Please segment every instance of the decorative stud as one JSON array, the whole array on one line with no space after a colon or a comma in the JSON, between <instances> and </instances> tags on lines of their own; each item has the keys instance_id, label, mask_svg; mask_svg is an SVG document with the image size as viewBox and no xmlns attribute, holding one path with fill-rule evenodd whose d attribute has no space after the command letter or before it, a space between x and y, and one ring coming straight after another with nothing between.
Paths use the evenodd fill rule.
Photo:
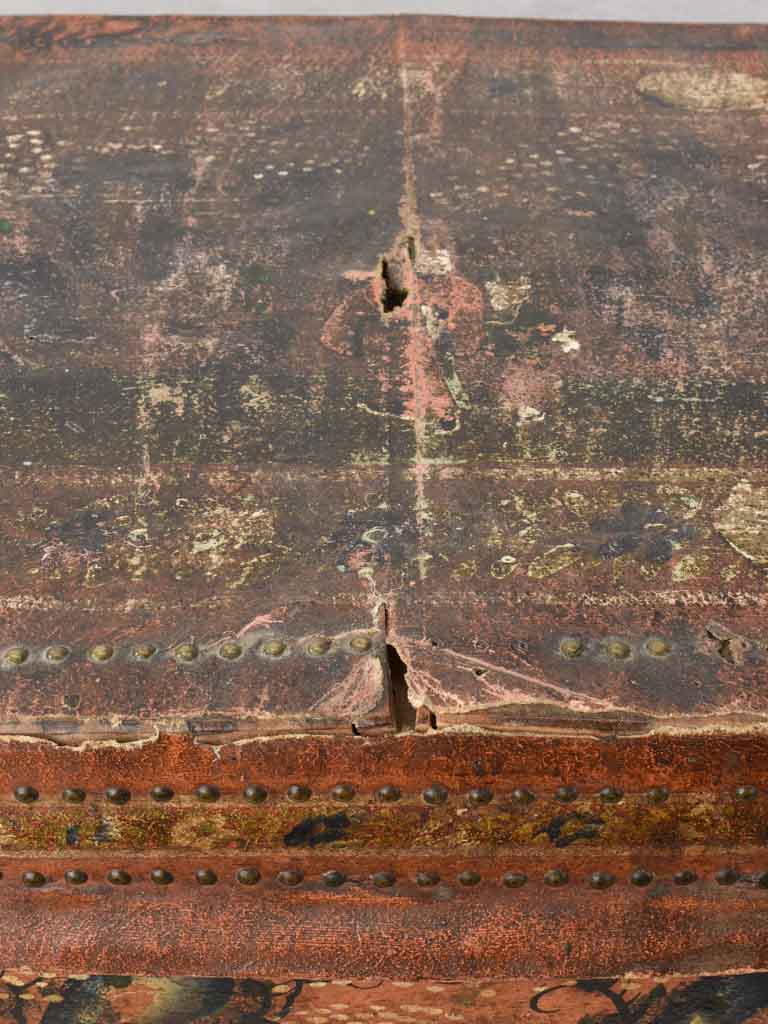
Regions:
<instances>
[{"instance_id":1,"label":"decorative stud","mask_svg":"<svg viewBox=\"0 0 768 1024\"><path fill-rule=\"evenodd\" d=\"M150 792L150 795L153 800L157 802L166 802L170 800L174 797L174 792L172 788L166 785L155 785Z\"/></svg>"},{"instance_id":2,"label":"decorative stud","mask_svg":"<svg viewBox=\"0 0 768 1024\"><path fill-rule=\"evenodd\" d=\"M647 795L648 798L652 803L659 804L666 802L669 798L669 790L664 786L656 786L648 790Z\"/></svg>"},{"instance_id":3,"label":"decorative stud","mask_svg":"<svg viewBox=\"0 0 768 1024\"><path fill-rule=\"evenodd\" d=\"M651 637L646 641L645 648L648 653L655 657L663 657L669 654L671 650L671 645L664 639L657 637Z\"/></svg>"},{"instance_id":4,"label":"decorative stud","mask_svg":"<svg viewBox=\"0 0 768 1024\"><path fill-rule=\"evenodd\" d=\"M697 880L697 876L695 872L686 869L678 872L673 876L674 883L678 885L687 885L691 884Z\"/></svg>"},{"instance_id":5,"label":"decorative stud","mask_svg":"<svg viewBox=\"0 0 768 1024\"><path fill-rule=\"evenodd\" d=\"M512 799L518 804L525 805L532 803L535 799L534 793L524 788L514 788L511 794Z\"/></svg>"},{"instance_id":6,"label":"decorative stud","mask_svg":"<svg viewBox=\"0 0 768 1024\"><path fill-rule=\"evenodd\" d=\"M601 800L606 803L617 803L621 801L624 795L622 790L616 787L608 786L601 789L598 795Z\"/></svg>"},{"instance_id":7,"label":"decorative stud","mask_svg":"<svg viewBox=\"0 0 768 1024\"><path fill-rule=\"evenodd\" d=\"M377 797L380 801L389 803L398 801L401 796L401 791L396 785L387 784L377 789Z\"/></svg>"},{"instance_id":8,"label":"decorative stud","mask_svg":"<svg viewBox=\"0 0 768 1024\"><path fill-rule=\"evenodd\" d=\"M564 657L573 659L581 656L585 649L585 644L581 639L573 637L562 639L559 648L561 653Z\"/></svg>"},{"instance_id":9,"label":"decorative stud","mask_svg":"<svg viewBox=\"0 0 768 1024\"><path fill-rule=\"evenodd\" d=\"M239 884L248 886L257 884L260 881L261 875L257 868L250 867L248 868L240 868L235 875Z\"/></svg>"},{"instance_id":10,"label":"decorative stud","mask_svg":"<svg viewBox=\"0 0 768 1024\"><path fill-rule=\"evenodd\" d=\"M262 803L268 798L268 791L263 787L256 784L250 784L245 787L243 794L244 799L251 803Z\"/></svg>"},{"instance_id":11,"label":"decorative stud","mask_svg":"<svg viewBox=\"0 0 768 1024\"><path fill-rule=\"evenodd\" d=\"M332 643L330 639L326 638L316 638L308 643L306 650L309 655L316 656L321 656L325 654L330 650Z\"/></svg>"},{"instance_id":12,"label":"decorative stud","mask_svg":"<svg viewBox=\"0 0 768 1024\"><path fill-rule=\"evenodd\" d=\"M25 871L22 875L22 880L23 884L29 887L42 887L46 882L46 876L37 871Z\"/></svg>"},{"instance_id":13,"label":"decorative stud","mask_svg":"<svg viewBox=\"0 0 768 1024\"><path fill-rule=\"evenodd\" d=\"M107 880L110 884L123 886L131 883L132 879L130 874L123 869L115 868L108 871L106 876Z\"/></svg>"},{"instance_id":14,"label":"decorative stud","mask_svg":"<svg viewBox=\"0 0 768 1024\"><path fill-rule=\"evenodd\" d=\"M108 644L97 644L90 649L89 656L92 660L99 662L105 662L111 659L114 654L114 648Z\"/></svg>"},{"instance_id":15,"label":"decorative stud","mask_svg":"<svg viewBox=\"0 0 768 1024\"><path fill-rule=\"evenodd\" d=\"M68 869L64 875L65 880L68 884L75 885L80 885L88 881L88 876L86 872L80 869Z\"/></svg>"},{"instance_id":16,"label":"decorative stud","mask_svg":"<svg viewBox=\"0 0 768 1024\"><path fill-rule=\"evenodd\" d=\"M564 785L557 788L555 792L555 799L563 803L568 803L574 801L578 795L576 788L570 785Z\"/></svg>"},{"instance_id":17,"label":"decorative stud","mask_svg":"<svg viewBox=\"0 0 768 1024\"><path fill-rule=\"evenodd\" d=\"M481 876L473 870L468 869L461 872L458 876L459 883L463 886L469 887L478 884L481 880Z\"/></svg>"},{"instance_id":18,"label":"decorative stud","mask_svg":"<svg viewBox=\"0 0 768 1024\"><path fill-rule=\"evenodd\" d=\"M430 887L438 884L440 880L439 874L427 871L417 872L415 878L416 884L421 887Z\"/></svg>"},{"instance_id":19,"label":"decorative stud","mask_svg":"<svg viewBox=\"0 0 768 1024\"><path fill-rule=\"evenodd\" d=\"M592 888L603 890L611 887L615 882L615 876L609 872L597 871L592 873L589 879L589 883Z\"/></svg>"},{"instance_id":20,"label":"decorative stud","mask_svg":"<svg viewBox=\"0 0 768 1024\"><path fill-rule=\"evenodd\" d=\"M476 806L487 805L493 800L493 792L490 788L484 787L479 787L471 789L467 796L468 802Z\"/></svg>"},{"instance_id":21,"label":"decorative stud","mask_svg":"<svg viewBox=\"0 0 768 1024\"><path fill-rule=\"evenodd\" d=\"M613 658L619 660L626 660L631 654L631 646L626 642L618 639L609 641L606 645L606 652Z\"/></svg>"},{"instance_id":22,"label":"decorative stud","mask_svg":"<svg viewBox=\"0 0 768 1024\"><path fill-rule=\"evenodd\" d=\"M311 790L308 786L299 784L294 784L289 786L286 794L288 799L294 802L304 802L311 798Z\"/></svg>"},{"instance_id":23,"label":"decorative stud","mask_svg":"<svg viewBox=\"0 0 768 1024\"><path fill-rule=\"evenodd\" d=\"M755 879L757 886L764 889L768 888L768 872L762 872Z\"/></svg>"},{"instance_id":24,"label":"decorative stud","mask_svg":"<svg viewBox=\"0 0 768 1024\"><path fill-rule=\"evenodd\" d=\"M301 883L304 877L303 872L298 869L290 868L288 869L284 869L278 872L277 879L281 884L288 886L295 886Z\"/></svg>"},{"instance_id":25,"label":"decorative stud","mask_svg":"<svg viewBox=\"0 0 768 1024\"><path fill-rule=\"evenodd\" d=\"M215 785L207 784L201 784L195 788L195 797L202 802L214 802L218 800L220 796L220 791Z\"/></svg>"},{"instance_id":26,"label":"decorative stud","mask_svg":"<svg viewBox=\"0 0 768 1024\"><path fill-rule=\"evenodd\" d=\"M175 652L176 661L187 662L193 662L198 656L198 649L196 645L192 643L185 643L176 647Z\"/></svg>"},{"instance_id":27,"label":"decorative stud","mask_svg":"<svg viewBox=\"0 0 768 1024\"><path fill-rule=\"evenodd\" d=\"M207 886L216 884L218 880L216 873L210 869L204 868L196 870L195 874L195 878L198 884Z\"/></svg>"},{"instance_id":28,"label":"decorative stud","mask_svg":"<svg viewBox=\"0 0 768 1024\"><path fill-rule=\"evenodd\" d=\"M263 644L260 649L262 653L272 657L278 657L284 654L287 648L285 642L278 640L270 640Z\"/></svg>"},{"instance_id":29,"label":"decorative stud","mask_svg":"<svg viewBox=\"0 0 768 1024\"><path fill-rule=\"evenodd\" d=\"M341 871L335 870L329 870L324 873L322 877L325 885L331 888L338 888L346 882L346 876Z\"/></svg>"},{"instance_id":30,"label":"decorative stud","mask_svg":"<svg viewBox=\"0 0 768 1024\"><path fill-rule=\"evenodd\" d=\"M756 798L758 794L757 788L752 785L741 785L735 789L735 797L740 800L752 800Z\"/></svg>"},{"instance_id":31,"label":"decorative stud","mask_svg":"<svg viewBox=\"0 0 768 1024\"><path fill-rule=\"evenodd\" d=\"M437 805L445 803L448 797L448 792L445 787L438 783L433 783L423 791L422 796L424 801L431 805Z\"/></svg>"},{"instance_id":32,"label":"decorative stud","mask_svg":"<svg viewBox=\"0 0 768 1024\"><path fill-rule=\"evenodd\" d=\"M524 886L528 880L526 875L521 872L511 871L504 874L502 881L503 885L508 888L518 888Z\"/></svg>"},{"instance_id":33,"label":"decorative stud","mask_svg":"<svg viewBox=\"0 0 768 1024\"><path fill-rule=\"evenodd\" d=\"M134 657L139 660L149 660L156 654L157 649L154 645L147 643L142 643L134 646L132 653Z\"/></svg>"},{"instance_id":34,"label":"decorative stud","mask_svg":"<svg viewBox=\"0 0 768 1024\"><path fill-rule=\"evenodd\" d=\"M356 793L355 787L347 783L340 783L335 786L332 791L331 794L334 800L343 801L350 801L355 797Z\"/></svg>"},{"instance_id":35,"label":"decorative stud","mask_svg":"<svg viewBox=\"0 0 768 1024\"><path fill-rule=\"evenodd\" d=\"M14 797L17 801L28 804L33 803L39 799L39 793L37 789L31 786L25 785L15 787L14 792Z\"/></svg>"},{"instance_id":36,"label":"decorative stud","mask_svg":"<svg viewBox=\"0 0 768 1024\"><path fill-rule=\"evenodd\" d=\"M129 802L131 798L131 794L129 790L125 788L117 786L111 786L105 792L105 796L108 802L115 804L121 805Z\"/></svg>"},{"instance_id":37,"label":"decorative stud","mask_svg":"<svg viewBox=\"0 0 768 1024\"><path fill-rule=\"evenodd\" d=\"M234 660L240 657L243 652L242 646L238 643L234 641L225 641L219 648L219 655L223 658L229 660Z\"/></svg>"},{"instance_id":38,"label":"decorative stud","mask_svg":"<svg viewBox=\"0 0 768 1024\"><path fill-rule=\"evenodd\" d=\"M371 638L361 635L350 638L349 645L352 650L358 653L364 653L370 650L372 645Z\"/></svg>"},{"instance_id":39,"label":"decorative stud","mask_svg":"<svg viewBox=\"0 0 768 1024\"><path fill-rule=\"evenodd\" d=\"M732 868L719 869L715 874L715 879L718 884L728 886L736 883L740 880L740 876L739 872Z\"/></svg>"},{"instance_id":40,"label":"decorative stud","mask_svg":"<svg viewBox=\"0 0 768 1024\"><path fill-rule=\"evenodd\" d=\"M373 874L371 880L374 886L378 888L388 888L394 886L396 882L396 876L393 871L385 870Z\"/></svg>"},{"instance_id":41,"label":"decorative stud","mask_svg":"<svg viewBox=\"0 0 768 1024\"><path fill-rule=\"evenodd\" d=\"M162 868L156 868L151 871L150 876L152 882L159 885L166 885L170 884L175 880L171 872Z\"/></svg>"},{"instance_id":42,"label":"decorative stud","mask_svg":"<svg viewBox=\"0 0 768 1024\"><path fill-rule=\"evenodd\" d=\"M16 667L25 663L29 656L29 651L23 647L13 647L6 651L4 657L5 662Z\"/></svg>"},{"instance_id":43,"label":"decorative stud","mask_svg":"<svg viewBox=\"0 0 768 1024\"><path fill-rule=\"evenodd\" d=\"M563 869L554 869L547 872L544 876L544 882L546 885L556 887L566 885L569 879L568 872Z\"/></svg>"},{"instance_id":44,"label":"decorative stud","mask_svg":"<svg viewBox=\"0 0 768 1024\"><path fill-rule=\"evenodd\" d=\"M647 886L652 882L654 877L652 873L646 869L638 868L633 871L630 876L630 881L634 886L643 887Z\"/></svg>"},{"instance_id":45,"label":"decorative stud","mask_svg":"<svg viewBox=\"0 0 768 1024\"><path fill-rule=\"evenodd\" d=\"M63 645L54 645L47 648L45 655L47 661L55 663L59 663L65 660L69 656L70 652L69 648Z\"/></svg>"},{"instance_id":46,"label":"decorative stud","mask_svg":"<svg viewBox=\"0 0 768 1024\"><path fill-rule=\"evenodd\" d=\"M72 803L81 803L85 801L86 797L86 793L83 789L75 787L67 787L62 793L62 798L65 802Z\"/></svg>"}]
</instances>

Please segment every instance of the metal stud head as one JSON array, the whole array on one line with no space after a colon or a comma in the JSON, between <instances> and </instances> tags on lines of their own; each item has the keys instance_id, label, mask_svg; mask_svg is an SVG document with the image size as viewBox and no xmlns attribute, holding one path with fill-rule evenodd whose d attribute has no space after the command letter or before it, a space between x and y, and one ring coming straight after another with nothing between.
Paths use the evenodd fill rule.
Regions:
<instances>
[{"instance_id":1,"label":"metal stud head","mask_svg":"<svg viewBox=\"0 0 768 1024\"><path fill-rule=\"evenodd\" d=\"M156 868L151 871L150 876L152 882L159 885L167 885L172 883L174 879L171 872L162 868Z\"/></svg>"},{"instance_id":2,"label":"metal stud head","mask_svg":"<svg viewBox=\"0 0 768 1024\"><path fill-rule=\"evenodd\" d=\"M22 880L23 884L29 887L38 887L43 886L46 882L46 877L42 873L35 871L25 871L22 875Z\"/></svg>"},{"instance_id":3,"label":"metal stud head","mask_svg":"<svg viewBox=\"0 0 768 1024\"><path fill-rule=\"evenodd\" d=\"M555 792L555 799L563 803L571 802L577 799L578 793L575 787L568 785L564 785L557 788Z\"/></svg>"},{"instance_id":4,"label":"metal stud head","mask_svg":"<svg viewBox=\"0 0 768 1024\"><path fill-rule=\"evenodd\" d=\"M758 794L757 788L752 785L740 785L735 791L735 797L740 800L752 800L756 798Z\"/></svg>"},{"instance_id":5,"label":"metal stud head","mask_svg":"<svg viewBox=\"0 0 768 1024\"><path fill-rule=\"evenodd\" d=\"M371 649L372 643L370 638L366 636L361 635L350 638L349 645L352 650L358 653L363 653L368 651Z\"/></svg>"},{"instance_id":6,"label":"metal stud head","mask_svg":"<svg viewBox=\"0 0 768 1024\"><path fill-rule=\"evenodd\" d=\"M330 650L332 643L330 639L326 638L316 638L308 643L306 650L311 656L321 656L325 654Z\"/></svg>"},{"instance_id":7,"label":"metal stud head","mask_svg":"<svg viewBox=\"0 0 768 1024\"><path fill-rule=\"evenodd\" d=\"M283 641L277 640L271 640L264 643L261 647L261 652L271 657L278 657L284 654L286 650L286 645Z\"/></svg>"},{"instance_id":8,"label":"metal stud head","mask_svg":"<svg viewBox=\"0 0 768 1024\"><path fill-rule=\"evenodd\" d=\"M640 868L635 870L634 870L630 876L630 882L634 885L640 887L644 887L650 884L653 880L653 875L650 871Z\"/></svg>"},{"instance_id":9,"label":"metal stud head","mask_svg":"<svg viewBox=\"0 0 768 1024\"><path fill-rule=\"evenodd\" d=\"M678 872L673 876L674 883L678 885L687 885L691 884L697 880L697 876L695 872L686 869Z\"/></svg>"},{"instance_id":10,"label":"metal stud head","mask_svg":"<svg viewBox=\"0 0 768 1024\"><path fill-rule=\"evenodd\" d=\"M645 648L648 653L655 657L663 657L669 654L671 650L671 646L668 641L658 637L651 637L646 641Z\"/></svg>"},{"instance_id":11,"label":"metal stud head","mask_svg":"<svg viewBox=\"0 0 768 1024\"><path fill-rule=\"evenodd\" d=\"M374 886L378 888L385 888L392 887L396 882L396 874L392 871L385 870L373 874L371 880Z\"/></svg>"},{"instance_id":12,"label":"metal stud head","mask_svg":"<svg viewBox=\"0 0 768 1024\"><path fill-rule=\"evenodd\" d=\"M615 876L608 872L601 871L597 871L590 874L589 883L592 888L601 890L609 888L615 883Z\"/></svg>"},{"instance_id":13,"label":"metal stud head","mask_svg":"<svg viewBox=\"0 0 768 1024\"><path fill-rule=\"evenodd\" d=\"M198 655L198 649L196 645L192 643L184 643L175 648L175 656L178 661L185 662L190 662L195 660Z\"/></svg>"},{"instance_id":14,"label":"metal stud head","mask_svg":"<svg viewBox=\"0 0 768 1024\"><path fill-rule=\"evenodd\" d=\"M150 792L150 795L153 800L159 802L166 802L172 799L174 795L173 789L166 785L155 785Z\"/></svg>"},{"instance_id":15,"label":"metal stud head","mask_svg":"<svg viewBox=\"0 0 768 1024\"><path fill-rule=\"evenodd\" d=\"M281 884L288 886L295 886L301 883L303 879L303 872L298 869L288 868L290 869L284 869L278 872L277 879Z\"/></svg>"},{"instance_id":16,"label":"metal stud head","mask_svg":"<svg viewBox=\"0 0 768 1024\"><path fill-rule=\"evenodd\" d=\"M13 647L6 651L4 657L4 661L8 664L14 666L19 666L25 663L29 656L29 652L26 648L20 647Z\"/></svg>"},{"instance_id":17,"label":"metal stud head","mask_svg":"<svg viewBox=\"0 0 768 1024\"><path fill-rule=\"evenodd\" d=\"M598 795L603 802L608 803L619 803L623 798L623 791L617 787L607 786L600 790Z\"/></svg>"},{"instance_id":18,"label":"metal stud head","mask_svg":"<svg viewBox=\"0 0 768 1024\"><path fill-rule=\"evenodd\" d=\"M526 884L527 880L527 876L521 872L510 871L503 876L502 881L505 887L512 888L519 888Z\"/></svg>"},{"instance_id":19,"label":"metal stud head","mask_svg":"<svg viewBox=\"0 0 768 1024\"><path fill-rule=\"evenodd\" d=\"M355 797L356 793L355 787L347 783L340 783L334 787L331 794L334 800L345 801L350 801Z\"/></svg>"},{"instance_id":20,"label":"metal stud head","mask_svg":"<svg viewBox=\"0 0 768 1024\"><path fill-rule=\"evenodd\" d=\"M647 791L647 798L653 803L660 804L666 802L669 798L669 790L664 786L656 786Z\"/></svg>"},{"instance_id":21,"label":"metal stud head","mask_svg":"<svg viewBox=\"0 0 768 1024\"><path fill-rule=\"evenodd\" d=\"M197 799L203 802L214 802L218 800L220 796L220 791L216 786L209 784L200 784L195 790L195 795Z\"/></svg>"},{"instance_id":22,"label":"metal stud head","mask_svg":"<svg viewBox=\"0 0 768 1024\"><path fill-rule=\"evenodd\" d=\"M108 871L106 876L107 880L110 884L123 886L131 883L131 875L123 869L115 868Z\"/></svg>"},{"instance_id":23,"label":"metal stud head","mask_svg":"<svg viewBox=\"0 0 768 1024\"><path fill-rule=\"evenodd\" d=\"M219 655L223 658L229 660L234 660L240 657L243 652L242 646L238 643L234 641L224 641L219 648Z\"/></svg>"},{"instance_id":24,"label":"metal stud head","mask_svg":"<svg viewBox=\"0 0 768 1024\"><path fill-rule=\"evenodd\" d=\"M517 803L523 805L529 804L535 800L534 794L530 791L524 788L515 788L511 794L513 800Z\"/></svg>"},{"instance_id":25,"label":"metal stud head","mask_svg":"<svg viewBox=\"0 0 768 1024\"><path fill-rule=\"evenodd\" d=\"M395 802L399 800L401 796L401 791L396 785L386 784L378 789L376 794L378 799L383 802Z\"/></svg>"},{"instance_id":26,"label":"metal stud head","mask_svg":"<svg viewBox=\"0 0 768 1024\"><path fill-rule=\"evenodd\" d=\"M195 873L195 878L198 884L203 885L214 885L218 880L216 873L210 869L205 868L203 869L198 869Z\"/></svg>"},{"instance_id":27,"label":"metal stud head","mask_svg":"<svg viewBox=\"0 0 768 1024\"><path fill-rule=\"evenodd\" d=\"M251 803L262 803L268 798L268 792L264 787L254 784L250 784L245 787L243 793L244 799Z\"/></svg>"},{"instance_id":28,"label":"metal stud head","mask_svg":"<svg viewBox=\"0 0 768 1024\"><path fill-rule=\"evenodd\" d=\"M415 877L416 884L421 887L430 887L438 884L440 880L440 876L435 872L423 871L417 873Z\"/></svg>"},{"instance_id":29,"label":"metal stud head","mask_svg":"<svg viewBox=\"0 0 768 1024\"><path fill-rule=\"evenodd\" d=\"M461 885L466 887L477 885L481 880L481 876L476 872L470 869L463 871L458 875L458 880Z\"/></svg>"},{"instance_id":30,"label":"metal stud head","mask_svg":"<svg viewBox=\"0 0 768 1024\"><path fill-rule=\"evenodd\" d=\"M434 783L425 789L422 794L423 800L430 805L437 805L445 803L448 798L448 792L445 787L438 783Z\"/></svg>"},{"instance_id":31,"label":"metal stud head","mask_svg":"<svg viewBox=\"0 0 768 1024\"><path fill-rule=\"evenodd\" d=\"M554 869L547 872L544 876L544 883L549 886L555 887L567 884L569 877L567 872L563 869Z\"/></svg>"},{"instance_id":32,"label":"metal stud head","mask_svg":"<svg viewBox=\"0 0 768 1024\"><path fill-rule=\"evenodd\" d=\"M488 805L493 799L493 794L492 790L486 787L479 787L477 788L473 788L467 795L468 802L476 806Z\"/></svg>"},{"instance_id":33,"label":"metal stud head","mask_svg":"<svg viewBox=\"0 0 768 1024\"><path fill-rule=\"evenodd\" d=\"M48 662L59 663L65 660L70 654L69 648L63 645L53 645L48 647L45 653L45 657Z\"/></svg>"},{"instance_id":34,"label":"metal stud head","mask_svg":"<svg viewBox=\"0 0 768 1024\"><path fill-rule=\"evenodd\" d=\"M83 789L75 787L67 787L62 793L62 798L65 802L72 803L81 803L85 801L86 797L86 793Z\"/></svg>"},{"instance_id":35,"label":"metal stud head","mask_svg":"<svg viewBox=\"0 0 768 1024\"><path fill-rule=\"evenodd\" d=\"M108 644L97 644L90 649L89 656L92 660L99 662L105 662L111 659L114 654L114 648Z\"/></svg>"},{"instance_id":36,"label":"metal stud head","mask_svg":"<svg viewBox=\"0 0 768 1024\"><path fill-rule=\"evenodd\" d=\"M86 872L80 869L68 869L64 875L65 880L68 884L75 885L79 885L83 884L88 880L88 876Z\"/></svg>"},{"instance_id":37,"label":"metal stud head","mask_svg":"<svg viewBox=\"0 0 768 1024\"><path fill-rule=\"evenodd\" d=\"M335 870L329 870L323 874L322 878L325 885L331 888L338 888L346 882L346 876L341 871Z\"/></svg>"},{"instance_id":38,"label":"metal stud head","mask_svg":"<svg viewBox=\"0 0 768 1024\"><path fill-rule=\"evenodd\" d=\"M630 657L631 651L631 646L626 642L618 639L609 641L606 645L606 651L613 659L624 660Z\"/></svg>"},{"instance_id":39,"label":"metal stud head","mask_svg":"<svg viewBox=\"0 0 768 1024\"><path fill-rule=\"evenodd\" d=\"M261 876L258 869L251 867L239 869L236 874L236 878L239 884L248 886L257 884L260 880Z\"/></svg>"},{"instance_id":40,"label":"metal stud head","mask_svg":"<svg viewBox=\"0 0 768 1024\"><path fill-rule=\"evenodd\" d=\"M295 802L303 802L307 800L311 797L311 789L304 785L298 784L290 785L286 793L288 799Z\"/></svg>"},{"instance_id":41,"label":"metal stud head","mask_svg":"<svg viewBox=\"0 0 768 1024\"><path fill-rule=\"evenodd\" d=\"M573 637L563 639L560 643L559 648L561 655L568 658L576 658L582 655L585 649L585 644L581 639Z\"/></svg>"},{"instance_id":42,"label":"metal stud head","mask_svg":"<svg viewBox=\"0 0 768 1024\"><path fill-rule=\"evenodd\" d=\"M740 880L740 875L738 871L732 868L725 868L717 871L714 876L716 881L719 885L732 885L736 883Z\"/></svg>"},{"instance_id":43,"label":"metal stud head","mask_svg":"<svg viewBox=\"0 0 768 1024\"><path fill-rule=\"evenodd\" d=\"M31 786L25 785L15 787L14 792L14 798L18 801L24 803L33 803L39 799L39 793L37 789Z\"/></svg>"},{"instance_id":44,"label":"metal stud head","mask_svg":"<svg viewBox=\"0 0 768 1024\"><path fill-rule=\"evenodd\" d=\"M105 798L111 803L120 805L129 802L131 796L130 791L125 788L117 786L111 786L105 792Z\"/></svg>"},{"instance_id":45,"label":"metal stud head","mask_svg":"<svg viewBox=\"0 0 768 1024\"><path fill-rule=\"evenodd\" d=\"M147 643L142 643L135 646L132 652L134 657L139 660L148 660L153 657L157 650L154 645Z\"/></svg>"}]
</instances>

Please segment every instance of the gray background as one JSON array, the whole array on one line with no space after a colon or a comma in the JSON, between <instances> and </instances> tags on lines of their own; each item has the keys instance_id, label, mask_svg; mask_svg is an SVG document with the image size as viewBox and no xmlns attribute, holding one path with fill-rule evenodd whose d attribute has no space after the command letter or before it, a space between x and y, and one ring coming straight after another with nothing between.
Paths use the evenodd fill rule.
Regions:
<instances>
[{"instance_id":1,"label":"gray background","mask_svg":"<svg viewBox=\"0 0 768 1024\"><path fill-rule=\"evenodd\" d=\"M186 13L193 14L306 14L323 15L386 14L398 12L506 17L583 18L659 21L768 22L768 0L733 0L725 4L716 0L474 0L335 0L0 0L0 14L91 13L140 14Z\"/></svg>"}]
</instances>

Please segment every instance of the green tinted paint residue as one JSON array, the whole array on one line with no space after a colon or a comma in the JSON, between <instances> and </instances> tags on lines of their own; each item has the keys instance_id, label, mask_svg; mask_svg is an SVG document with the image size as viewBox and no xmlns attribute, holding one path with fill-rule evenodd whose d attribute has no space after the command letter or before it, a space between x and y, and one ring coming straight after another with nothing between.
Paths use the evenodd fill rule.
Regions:
<instances>
[{"instance_id":1,"label":"green tinted paint residue","mask_svg":"<svg viewBox=\"0 0 768 1024\"><path fill-rule=\"evenodd\" d=\"M13 231L13 224L8 220L4 218L0 218L0 234L5 235L10 235Z\"/></svg>"}]
</instances>

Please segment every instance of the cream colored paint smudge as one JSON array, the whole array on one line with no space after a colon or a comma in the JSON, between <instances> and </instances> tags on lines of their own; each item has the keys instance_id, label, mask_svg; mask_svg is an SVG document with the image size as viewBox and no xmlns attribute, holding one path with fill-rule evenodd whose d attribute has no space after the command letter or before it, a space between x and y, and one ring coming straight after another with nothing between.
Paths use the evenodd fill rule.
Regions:
<instances>
[{"instance_id":1,"label":"cream colored paint smudge","mask_svg":"<svg viewBox=\"0 0 768 1024\"><path fill-rule=\"evenodd\" d=\"M518 408L517 413L518 419L521 424L531 422L539 422L543 421L545 417L545 413L531 406L523 405Z\"/></svg>"},{"instance_id":2,"label":"cream colored paint smudge","mask_svg":"<svg viewBox=\"0 0 768 1024\"><path fill-rule=\"evenodd\" d=\"M573 332L566 328L564 328L552 336L552 340L559 345L562 351L567 354L578 352L581 347L580 343L576 338Z\"/></svg>"},{"instance_id":3,"label":"cream colored paint smudge","mask_svg":"<svg viewBox=\"0 0 768 1024\"><path fill-rule=\"evenodd\" d=\"M534 560L529 567L528 572L529 577L540 579L555 575L579 561L580 557L579 553L573 544L568 543L551 548Z\"/></svg>"},{"instance_id":4,"label":"cream colored paint smudge","mask_svg":"<svg viewBox=\"0 0 768 1024\"><path fill-rule=\"evenodd\" d=\"M421 252L417 258L416 267L416 272L421 275L432 276L445 276L451 273L453 269L450 253L444 249L440 249L432 252Z\"/></svg>"},{"instance_id":5,"label":"cream colored paint smudge","mask_svg":"<svg viewBox=\"0 0 768 1024\"><path fill-rule=\"evenodd\" d=\"M497 281L485 283L485 287L491 306L495 311L511 314L513 320L517 317L523 304L528 300L532 290L530 279L526 276L522 276L514 282L503 282Z\"/></svg>"},{"instance_id":6,"label":"cream colored paint smudge","mask_svg":"<svg viewBox=\"0 0 768 1024\"><path fill-rule=\"evenodd\" d=\"M697 111L749 110L764 108L768 102L768 80L737 72L723 71L708 68L700 70L662 70L644 77L637 83L637 90L643 95L667 105Z\"/></svg>"},{"instance_id":7,"label":"cream colored paint smudge","mask_svg":"<svg viewBox=\"0 0 768 1024\"><path fill-rule=\"evenodd\" d=\"M737 552L758 565L768 565L768 487L757 487L745 481L741 481L731 491L724 505L717 511L714 526Z\"/></svg>"}]
</instances>

